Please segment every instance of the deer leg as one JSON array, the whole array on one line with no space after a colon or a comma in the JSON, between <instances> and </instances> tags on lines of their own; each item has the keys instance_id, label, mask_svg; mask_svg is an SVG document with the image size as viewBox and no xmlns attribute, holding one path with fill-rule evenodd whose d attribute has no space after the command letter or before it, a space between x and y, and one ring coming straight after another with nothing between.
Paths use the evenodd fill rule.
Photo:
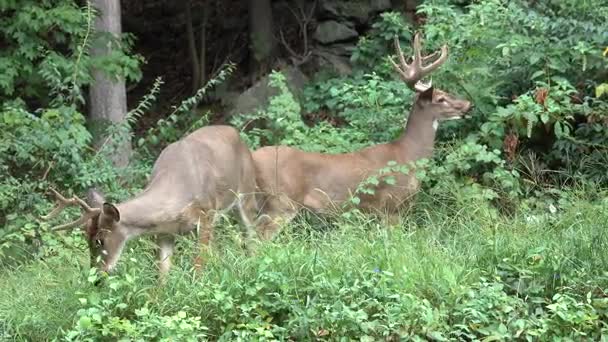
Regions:
<instances>
[{"instance_id":1,"label":"deer leg","mask_svg":"<svg viewBox=\"0 0 608 342\"><path fill-rule=\"evenodd\" d=\"M398 213L396 213L390 212L386 214L384 219L385 223L386 226L391 229L397 227L400 223L400 217Z\"/></svg>"},{"instance_id":2,"label":"deer leg","mask_svg":"<svg viewBox=\"0 0 608 342\"><path fill-rule=\"evenodd\" d=\"M162 234L157 237L157 242L159 246L159 267L161 278L165 279L164 278L170 269L171 265L171 256L173 253L175 243L174 236L166 234Z\"/></svg>"},{"instance_id":3,"label":"deer leg","mask_svg":"<svg viewBox=\"0 0 608 342\"><path fill-rule=\"evenodd\" d=\"M241 227L243 235L244 243L244 248L247 254L249 255L253 254L252 243L256 235L255 226L253 219L255 217L257 210L257 203L255 197L252 195L245 195L245 197L240 199L238 205L239 212L239 216L241 220Z\"/></svg>"},{"instance_id":4,"label":"deer leg","mask_svg":"<svg viewBox=\"0 0 608 342\"><path fill-rule=\"evenodd\" d=\"M210 244L213 238L213 219L215 215L210 213L206 213L201 215L200 220L198 224L199 234L199 252L194 262L196 270L200 270L205 263L205 258L209 251Z\"/></svg>"}]
</instances>

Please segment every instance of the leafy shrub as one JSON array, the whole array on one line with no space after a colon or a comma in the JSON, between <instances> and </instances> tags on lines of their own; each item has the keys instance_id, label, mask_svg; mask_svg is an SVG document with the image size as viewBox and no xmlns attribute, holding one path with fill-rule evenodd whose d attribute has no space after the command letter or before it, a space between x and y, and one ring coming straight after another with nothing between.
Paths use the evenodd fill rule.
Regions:
<instances>
[{"instance_id":1,"label":"leafy shrub","mask_svg":"<svg viewBox=\"0 0 608 342\"><path fill-rule=\"evenodd\" d=\"M482 196L503 204L512 203L524 194L531 194L530 183L521 180L531 176L527 169L553 168L563 170L532 180L534 192L549 184L562 184L567 178L606 184L606 152L605 102L591 96L591 91L601 85L607 64L598 51L606 40L605 24L607 14L604 7L597 2L595 14L578 15L588 4L546 5L529 3L525 1L501 1L474 2L463 8L460 2L438 0L425 2L419 8L419 14L425 17L425 49L433 51L446 42L450 48L450 59L433 76L434 84L450 92L466 94L475 104L471 119L446 124L438 133L437 150L429 166L424 185L434 195L447 192L464 199L470 196ZM351 128L365 132L369 144L390 141L400 133L398 123L409 109L410 93L402 83L393 80L394 72L384 56L394 53L391 42L395 36L400 37L405 54L410 53L409 43L402 42L411 38L411 29L398 13L383 13L366 37L360 40L352 59L357 67L352 76L319 79L306 89L304 107L307 112L328 112L344 121L339 130L347 131ZM535 166L527 165L525 159L532 152L536 157ZM378 74L364 75L371 68ZM358 149L362 145L353 145L351 150Z\"/></svg>"},{"instance_id":2,"label":"leafy shrub","mask_svg":"<svg viewBox=\"0 0 608 342\"><path fill-rule=\"evenodd\" d=\"M285 76L279 72L273 72L270 76L269 84L279 90L279 94L271 98L268 108L264 111L233 117L230 122L235 126L248 129L246 134L241 135L252 149L264 145L284 145L295 146L306 151L316 151L334 153L350 151L355 146L364 146L365 133L355 130L340 130L325 122L320 122L311 127L306 124L301 115L301 107L288 88L285 82Z\"/></svg>"},{"instance_id":3,"label":"leafy shrub","mask_svg":"<svg viewBox=\"0 0 608 342\"><path fill-rule=\"evenodd\" d=\"M116 48L112 54L101 58L90 58L88 52L89 43L98 38L92 29L92 21L95 14L92 7L80 8L72 1L43 2L28 0L22 1L4 1L1 6L3 11L11 14L0 17L1 30L0 35L4 43L0 56L0 69L4 71L0 77L0 103L27 103L31 109L48 107L61 96L80 97L80 87L90 82L90 68L94 67L107 71L112 75L121 75L130 80L138 80L141 76L139 69L142 58L129 51L134 37L126 34L121 38L121 44L115 44Z\"/></svg>"},{"instance_id":4,"label":"leafy shrub","mask_svg":"<svg viewBox=\"0 0 608 342\"><path fill-rule=\"evenodd\" d=\"M600 2L580 3L569 2L557 3L532 3L525 1L508 1L495 0L470 4L464 11L443 1L430 1L420 5L420 13L426 16L425 34L429 43L448 42L452 56L437 77L452 89L465 89L479 110L461 134L475 136L481 131L480 143L486 143L493 149L501 150L506 154L503 158L513 160L518 154L533 150L546 167L565 169L569 174L582 173L583 178L603 182L596 170L591 170L587 165L599 165L605 158L604 139L606 128L597 123L603 121L602 108L606 107L601 100L592 98L592 90L605 79L606 61L600 54L607 37L604 27L608 14ZM591 5L596 11L584 11Z\"/></svg>"}]
</instances>

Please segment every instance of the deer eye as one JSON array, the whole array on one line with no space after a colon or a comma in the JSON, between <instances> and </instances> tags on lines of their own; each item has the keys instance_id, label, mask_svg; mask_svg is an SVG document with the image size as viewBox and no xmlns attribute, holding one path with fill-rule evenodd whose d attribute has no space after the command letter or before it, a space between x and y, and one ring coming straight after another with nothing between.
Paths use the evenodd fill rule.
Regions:
<instances>
[{"instance_id":1,"label":"deer eye","mask_svg":"<svg viewBox=\"0 0 608 342\"><path fill-rule=\"evenodd\" d=\"M97 239L96 238L95 243L97 247L102 247L103 245L103 240L99 239Z\"/></svg>"},{"instance_id":2,"label":"deer eye","mask_svg":"<svg viewBox=\"0 0 608 342\"><path fill-rule=\"evenodd\" d=\"M442 97L437 100L439 104L440 103L445 103L446 102L445 98Z\"/></svg>"}]
</instances>

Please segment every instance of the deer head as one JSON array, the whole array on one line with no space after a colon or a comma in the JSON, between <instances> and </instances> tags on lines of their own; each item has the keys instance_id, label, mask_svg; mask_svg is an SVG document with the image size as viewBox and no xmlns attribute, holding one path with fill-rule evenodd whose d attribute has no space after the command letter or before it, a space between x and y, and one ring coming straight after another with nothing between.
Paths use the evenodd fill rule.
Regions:
<instances>
[{"instance_id":1,"label":"deer head","mask_svg":"<svg viewBox=\"0 0 608 342\"><path fill-rule=\"evenodd\" d=\"M121 253L120 251L124 245L125 237L119 234L120 214L115 205L104 201L103 195L94 190L89 191L88 197L86 202L77 196L68 199L52 188L50 190L54 195L56 199L57 205L52 212L45 216L40 217L44 220L50 220L60 214L63 210L69 206L80 206L83 211L81 217L74 221L51 228L52 231L59 231L73 229L79 226L84 227L84 232L89 248L90 253L91 267L97 267L104 271L109 272L116 260L110 260Z\"/></svg>"},{"instance_id":2,"label":"deer head","mask_svg":"<svg viewBox=\"0 0 608 342\"><path fill-rule=\"evenodd\" d=\"M398 38L395 37L394 42L395 47L399 60L399 65L391 59L389 60L402 79L407 85L411 89L417 93L412 114L416 112L423 112L427 120L432 120L435 130L439 121L456 119L460 119L471 107L471 103L465 100L459 99L441 90L434 88L431 81L427 83L422 82L422 79L444 64L448 57L448 49L447 45L443 45L440 50L426 56L422 55L421 49L420 34L417 32L414 37L413 48L413 57L411 63L408 64L401 49Z\"/></svg>"}]
</instances>

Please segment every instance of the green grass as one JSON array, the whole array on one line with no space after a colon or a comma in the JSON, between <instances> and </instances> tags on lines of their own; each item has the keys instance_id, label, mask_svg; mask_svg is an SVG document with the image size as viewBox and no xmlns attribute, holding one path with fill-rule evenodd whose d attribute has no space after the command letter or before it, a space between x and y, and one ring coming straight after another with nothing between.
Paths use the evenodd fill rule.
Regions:
<instances>
[{"instance_id":1,"label":"green grass","mask_svg":"<svg viewBox=\"0 0 608 342\"><path fill-rule=\"evenodd\" d=\"M313 339L338 340L342 338L369 340L397 338L451 340L492 337L502 340L559 336L581 339L606 337L608 303L604 294L608 284L606 269L608 257L608 207L605 203L576 199L553 214L549 211L521 212L510 218L497 216L483 204L474 201L456 210L423 203L397 227L388 230L378 221L360 214L351 219L338 218L326 223L299 220L286 229L275 242L260 245L255 256L248 257L237 247L235 227L220 233L207 266L202 274L195 274L190 265L195 251L194 239L181 238L170 277L163 287L157 283L153 251L145 241L131 243L120 264L120 273L106 280L104 288L95 288L86 266L87 254L80 250L0 271L0 330L0 337L21 340L43 340L69 338L77 340L114 340L119 337L135 340L163 339L180 340L187 336L213 340L260 340Z\"/></svg>"}]
</instances>

